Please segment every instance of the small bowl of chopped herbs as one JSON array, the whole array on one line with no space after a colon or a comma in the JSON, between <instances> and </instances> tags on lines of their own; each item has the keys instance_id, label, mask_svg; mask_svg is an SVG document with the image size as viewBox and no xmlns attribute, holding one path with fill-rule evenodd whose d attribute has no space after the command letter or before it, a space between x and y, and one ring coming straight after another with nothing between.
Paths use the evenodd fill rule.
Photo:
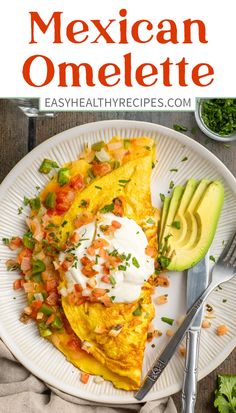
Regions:
<instances>
[{"instance_id":1,"label":"small bowl of chopped herbs","mask_svg":"<svg viewBox=\"0 0 236 413\"><path fill-rule=\"evenodd\" d=\"M196 121L200 129L209 137L215 140L223 142L232 141L236 140L236 98L214 98L210 99L201 99L197 100L195 114Z\"/></svg>"}]
</instances>

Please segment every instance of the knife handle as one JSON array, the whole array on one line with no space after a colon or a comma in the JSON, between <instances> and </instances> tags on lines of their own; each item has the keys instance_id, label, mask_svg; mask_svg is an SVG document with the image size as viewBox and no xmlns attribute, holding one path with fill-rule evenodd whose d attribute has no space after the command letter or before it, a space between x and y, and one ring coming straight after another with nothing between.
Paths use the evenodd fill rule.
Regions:
<instances>
[{"instance_id":1,"label":"knife handle","mask_svg":"<svg viewBox=\"0 0 236 413\"><path fill-rule=\"evenodd\" d=\"M182 394L182 413L194 413L196 399L197 389L198 365L199 346L200 334L200 328L192 328L187 331L186 337L187 340L186 345L186 359L185 364L183 385Z\"/></svg>"}]
</instances>

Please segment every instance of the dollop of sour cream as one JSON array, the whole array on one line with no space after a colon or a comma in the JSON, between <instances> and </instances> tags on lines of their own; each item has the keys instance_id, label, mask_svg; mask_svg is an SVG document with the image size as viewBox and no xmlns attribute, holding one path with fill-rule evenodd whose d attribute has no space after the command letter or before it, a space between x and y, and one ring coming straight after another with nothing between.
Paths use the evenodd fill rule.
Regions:
<instances>
[{"instance_id":1,"label":"dollop of sour cream","mask_svg":"<svg viewBox=\"0 0 236 413\"><path fill-rule=\"evenodd\" d=\"M138 299L140 295L142 286L147 279L154 273L154 259L145 254L145 249L148 244L147 238L141 227L133 220L126 217L118 217L111 213L101 215L99 222L94 221L75 230L79 237L79 241L75 247L71 252L74 255L76 264L72 265L66 273L67 285L68 292L73 291L75 284L80 284L83 289L82 295L87 296L92 293L87 284L90 279L82 273L82 265L80 261L85 256L92 260L96 259L93 268L97 273L94 277L96 280L96 288L106 289L109 296L114 303L130 303ZM87 249L90 247L94 240L99 238L107 241L108 245L104 247L105 251L109 254L122 257L122 262L115 268L110 270L109 276L112 282L108 284L102 281L104 274L104 269L103 265L106 260L97 254L94 256L89 255ZM112 221L118 221L121 225L111 234L105 234L104 227L112 225ZM59 261L63 261L63 256L61 256Z\"/></svg>"}]
</instances>

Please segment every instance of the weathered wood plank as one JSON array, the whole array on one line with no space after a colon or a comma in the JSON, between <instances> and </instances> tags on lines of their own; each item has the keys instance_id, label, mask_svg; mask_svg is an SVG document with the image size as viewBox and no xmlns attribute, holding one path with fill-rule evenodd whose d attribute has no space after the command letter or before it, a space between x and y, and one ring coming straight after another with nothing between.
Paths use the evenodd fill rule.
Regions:
<instances>
[{"instance_id":1,"label":"weathered wood plank","mask_svg":"<svg viewBox=\"0 0 236 413\"><path fill-rule=\"evenodd\" d=\"M0 159L1 157L0 166L0 182L20 159L27 153L28 149L28 120L19 108L18 108L7 99L0 99Z\"/></svg>"},{"instance_id":2,"label":"weathered wood plank","mask_svg":"<svg viewBox=\"0 0 236 413\"><path fill-rule=\"evenodd\" d=\"M54 118L40 118L31 122L31 139L29 147L31 148L52 136L69 128L79 125L100 120L125 119L145 121L160 124L171 127L176 123L182 124L188 128L186 134L201 143L209 150L222 160L235 176L236 174L236 143L231 144L229 148L225 147L222 143L215 142L205 137L198 128L195 121L193 113L189 112L97 112L70 112L60 113ZM0 179L2 179L21 157L27 152L28 142L28 119L15 107L7 100L0 100L0 146L1 150ZM213 372L201 381L198 386L198 397L196 407L196 413L211 413L215 412L213 405L213 399L216 382L217 374L236 374L236 350L234 350L228 358ZM181 395L179 393L173 396L179 413L181 410Z\"/></svg>"}]
</instances>

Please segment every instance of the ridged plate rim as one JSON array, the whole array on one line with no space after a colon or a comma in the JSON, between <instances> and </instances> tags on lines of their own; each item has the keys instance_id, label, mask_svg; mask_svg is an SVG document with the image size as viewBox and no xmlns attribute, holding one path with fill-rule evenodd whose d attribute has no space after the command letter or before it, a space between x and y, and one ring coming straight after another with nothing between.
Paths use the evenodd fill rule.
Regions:
<instances>
[{"instance_id":1,"label":"ridged plate rim","mask_svg":"<svg viewBox=\"0 0 236 413\"><path fill-rule=\"evenodd\" d=\"M123 120L109 120L90 123L78 126L64 131L50 138L36 147L21 160L16 165L6 177L0 186L0 199L4 198L5 194L14 182L21 172L28 168L32 163L37 158L55 145L60 145L65 141L69 141L83 134L94 133L111 129L117 130L121 129L134 130L142 130L143 134L148 133L159 134L161 140L161 136L168 137L180 143L204 158L213 165L226 182L231 191L231 195L236 195L236 179L223 163L213 154L199 143L181 133L164 126L147 122ZM4 323L0 319L0 335L2 339L16 357L28 370L47 383L71 395L98 402L117 404L122 403L137 403L133 396L125 392L116 395L116 390L114 390L114 394L98 396L87 391L85 386L81 386L75 391L74 387L60 381L55 377L46 373L42 369L39 371L36 366L29 363L26 355L20 349L17 343L14 343L11 336L5 327ZM199 380L207 375L219 365L230 353L234 348L236 344L236 337L232 337L227 343L224 343L222 350L212 361L199 370ZM150 400L157 399L168 396L180 390L182 384L180 380L159 391L151 391L145 400Z\"/></svg>"}]
</instances>

